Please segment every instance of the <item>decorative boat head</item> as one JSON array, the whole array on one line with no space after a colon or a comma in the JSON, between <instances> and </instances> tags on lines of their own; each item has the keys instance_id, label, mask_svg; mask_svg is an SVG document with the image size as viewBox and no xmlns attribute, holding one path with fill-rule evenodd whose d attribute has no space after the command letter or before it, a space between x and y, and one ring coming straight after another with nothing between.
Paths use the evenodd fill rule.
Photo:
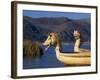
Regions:
<instances>
[{"instance_id":1,"label":"decorative boat head","mask_svg":"<svg viewBox=\"0 0 100 80\"><path fill-rule=\"evenodd\" d=\"M76 30L74 30L73 36L74 36L76 40L80 38L80 32Z\"/></svg>"},{"instance_id":2,"label":"decorative boat head","mask_svg":"<svg viewBox=\"0 0 100 80\"><path fill-rule=\"evenodd\" d=\"M60 44L60 41L58 36L57 33L52 32L51 34L50 32L47 38L43 44L43 45L47 46L48 49L50 46L55 46Z\"/></svg>"}]
</instances>

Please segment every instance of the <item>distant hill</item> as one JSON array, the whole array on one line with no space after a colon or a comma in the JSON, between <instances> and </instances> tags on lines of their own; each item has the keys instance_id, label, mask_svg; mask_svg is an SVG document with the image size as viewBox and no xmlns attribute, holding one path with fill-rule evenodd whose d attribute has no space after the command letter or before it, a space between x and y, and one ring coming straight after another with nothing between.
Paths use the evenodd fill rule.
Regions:
<instances>
[{"instance_id":1,"label":"distant hill","mask_svg":"<svg viewBox=\"0 0 100 80\"><path fill-rule=\"evenodd\" d=\"M78 21L84 22L90 24L90 20L92 19L89 18L85 18L81 19L78 19Z\"/></svg>"},{"instance_id":2,"label":"distant hill","mask_svg":"<svg viewBox=\"0 0 100 80\"><path fill-rule=\"evenodd\" d=\"M35 41L39 41L43 42L47 37L48 35L48 33L53 32L57 32L61 38L63 42L64 41L70 42L74 41L73 35L73 31L75 30L79 30L81 34L81 37L83 41L90 41L91 36L91 32L90 29L91 31L90 23L89 19L73 20L66 17L46 17L36 18L32 18L27 16L23 16L23 39L26 40L24 39L29 39Z\"/></svg>"}]
</instances>

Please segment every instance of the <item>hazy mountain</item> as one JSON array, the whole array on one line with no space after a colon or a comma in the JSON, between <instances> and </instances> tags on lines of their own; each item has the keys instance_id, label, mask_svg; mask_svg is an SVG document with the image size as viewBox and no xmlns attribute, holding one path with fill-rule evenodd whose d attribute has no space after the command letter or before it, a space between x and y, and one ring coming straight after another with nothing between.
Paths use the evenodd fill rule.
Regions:
<instances>
[{"instance_id":1,"label":"hazy mountain","mask_svg":"<svg viewBox=\"0 0 100 80\"><path fill-rule=\"evenodd\" d=\"M73 31L75 30L79 30L81 33L81 37L83 41L89 41L91 37L90 33L91 33L90 29L91 30L89 19L86 19L86 22L85 19L77 20L73 20L66 17L49 17L33 18L25 16L23 18L23 37L24 39L28 39L38 41L36 40L40 41L44 41L47 37L49 32L57 32L61 38L63 40L61 41L66 41L70 42L74 40L73 35Z\"/></svg>"},{"instance_id":2,"label":"hazy mountain","mask_svg":"<svg viewBox=\"0 0 100 80\"><path fill-rule=\"evenodd\" d=\"M76 20L79 21L84 22L90 24L91 19L89 18L82 18L84 19L80 19Z\"/></svg>"}]
</instances>

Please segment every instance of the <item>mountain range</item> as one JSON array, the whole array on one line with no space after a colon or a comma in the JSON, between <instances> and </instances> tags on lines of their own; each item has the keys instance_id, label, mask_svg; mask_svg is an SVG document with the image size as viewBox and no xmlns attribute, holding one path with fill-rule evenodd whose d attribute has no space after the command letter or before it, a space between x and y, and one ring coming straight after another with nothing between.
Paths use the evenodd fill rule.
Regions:
<instances>
[{"instance_id":1,"label":"mountain range","mask_svg":"<svg viewBox=\"0 0 100 80\"><path fill-rule=\"evenodd\" d=\"M30 40L44 42L48 35L48 33L53 32L57 32L61 38L62 40L62 41L66 42L70 42L74 41L73 32L75 30L76 30L80 31L81 35L81 40L85 42L86 41L90 41L91 37L91 29L90 20L89 18L85 19L77 19L77 20L66 18L68 17L46 17L34 18L26 16L23 16L23 40L28 40L26 39Z\"/></svg>"}]
</instances>

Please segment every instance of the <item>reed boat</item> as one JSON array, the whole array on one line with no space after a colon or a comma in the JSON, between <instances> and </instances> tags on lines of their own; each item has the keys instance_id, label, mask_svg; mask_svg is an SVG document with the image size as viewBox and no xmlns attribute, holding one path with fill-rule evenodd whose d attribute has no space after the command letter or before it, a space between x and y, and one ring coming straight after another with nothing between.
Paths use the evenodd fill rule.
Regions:
<instances>
[{"instance_id":1,"label":"reed boat","mask_svg":"<svg viewBox=\"0 0 100 80\"><path fill-rule=\"evenodd\" d=\"M89 50L80 48L80 34L76 29L73 34L75 38L76 42L75 40L74 51L72 52L62 52L61 47L61 41L58 35L56 35L58 34L53 32L49 34L46 40L43 44L47 46L47 48L45 49L47 49L52 45L54 45L55 46L56 58L61 62L66 65L77 66L84 66L92 64L91 63L91 55Z\"/></svg>"}]
</instances>

